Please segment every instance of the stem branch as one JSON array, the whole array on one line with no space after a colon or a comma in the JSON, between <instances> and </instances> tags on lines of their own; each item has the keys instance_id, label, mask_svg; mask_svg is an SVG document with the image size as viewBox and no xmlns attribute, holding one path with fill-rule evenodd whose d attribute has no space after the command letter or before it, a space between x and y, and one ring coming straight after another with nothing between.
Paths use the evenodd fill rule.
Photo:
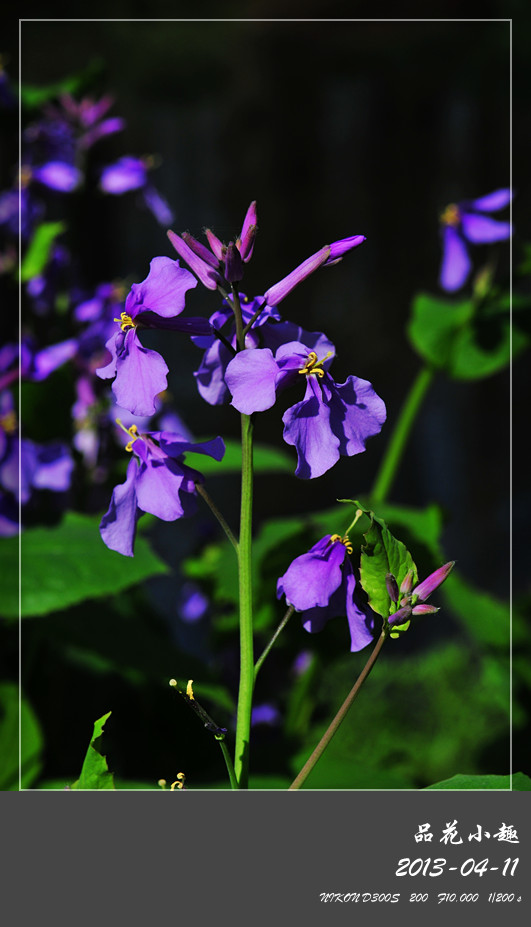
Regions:
<instances>
[{"instance_id":1,"label":"stem branch","mask_svg":"<svg viewBox=\"0 0 531 927\"><path fill-rule=\"evenodd\" d=\"M255 680L260 669L265 659L272 648L275 642L295 610L293 606L289 606L279 625L255 665L254 672L254 676Z\"/></svg>"},{"instance_id":2,"label":"stem branch","mask_svg":"<svg viewBox=\"0 0 531 927\"><path fill-rule=\"evenodd\" d=\"M376 661L387 635L383 630L364 668L360 674L353 687L315 749L303 767L290 786L288 790L295 790L300 788L330 742L349 710L366 678L370 673Z\"/></svg>"}]
</instances>

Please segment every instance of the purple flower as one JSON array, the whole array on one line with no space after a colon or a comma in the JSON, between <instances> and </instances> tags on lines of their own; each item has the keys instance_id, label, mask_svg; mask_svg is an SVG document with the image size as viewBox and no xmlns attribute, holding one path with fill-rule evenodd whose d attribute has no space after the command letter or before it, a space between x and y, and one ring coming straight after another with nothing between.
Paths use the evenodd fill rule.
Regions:
<instances>
[{"instance_id":1,"label":"purple flower","mask_svg":"<svg viewBox=\"0 0 531 927\"><path fill-rule=\"evenodd\" d=\"M365 451L365 440L379 432L386 417L385 406L368 381L350 375L343 384L336 383L328 372L331 350L319 360L317 351L297 341L280 346L274 355L270 349L244 349L227 366L225 381L232 395L232 403L241 413L250 414L270 408L275 403L277 390L301 381L301 375L305 377L306 389L304 399L291 407L284 413L284 441L296 447L298 457L296 475L302 478L315 478L329 470L341 456L351 456Z\"/></svg>"},{"instance_id":2,"label":"purple flower","mask_svg":"<svg viewBox=\"0 0 531 927\"><path fill-rule=\"evenodd\" d=\"M362 603L359 596L352 566L348 554L353 551L347 538L336 534L323 537L306 553L293 560L285 574L279 578L277 585L277 598L285 595L287 603L302 613L303 627L310 633L320 632L331 617L347 616L351 639L351 652L357 652L373 641L374 623L374 612Z\"/></svg>"},{"instance_id":3,"label":"purple flower","mask_svg":"<svg viewBox=\"0 0 531 927\"><path fill-rule=\"evenodd\" d=\"M211 328L206 319L194 317L176 318L184 309L186 290L196 286L196 279L185 269L180 267L179 262L162 256L151 259L149 276L139 284L133 284L120 319L116 319L120 327L105 344L111 355L111 360L106 366L97 369L96 374L103 379L115 377L112 389L117 403L136 415L152 415L156 412L155 396L166 389L168 368L163 358L155 351L143 347L137 335L137 327L158 328L186 332L190 334L210 334Z\"/></svg>"},{"instance_id":4,"label":"purple flower","mask_svg":"<svg viewBox=\"0 0 531 927\"><path fill-rule=\"evenodd\" d=\"M389 573L386 578L386 584L392 600L400 608L389 616L388 624L394 626L406 624L409 626L410 617L437 613L439 608L425 603L429 597L446 579L455 565L455 561L450 561L439 568L412 589L413 575L411 571L404 577L399 590L395 578Z\"/></svg>"},{"instance_id":5,"label":"purple flower","mask_svg":"<svg viewBox=\"0 0 531 927\"><path fill-rule=\"evenodd\" d=\"M477 244L497 242L509 238L512 232L510 223L493 219L484 214L498 211L506 207L512 199L511 189L500 189L477 199L449 205L441 216L443 255L440 276L440 285L446 291L453 292L461 288L468 278L471 268L471 262L468 252L467 243Z\"/></svg>"},{"instance_id":6,"label":"purple flower","mask_svg":"<svg viewBox=\"0 0 531 927\"><path fill-rule=\"evenodd\" d=\"M126 448L136 455L130 461L125 482L115 487L108 512L104 515L100 524L100 533L105 544L110 548L126 556L133 556L137 521L143 512L148 512L165 521L171 521L192 514L195 508L196 483L203 481L202 474L183 463L183 455L188 451L206 454L217 460L222 460L225 449L223 440L219 437L207 442L194 444L177 434L169 432L151 432L139 434L135 425L127 430L131 438Z\"/></svg>"},{"instance_id":7,"label":"purple flower","mask_svg":"<svg viewBox=\"0 0 531 927\"><path fill-rule=\"evenodd\" d=\"M180 618L187 623L195 623L204 617L209 608L209 601L197 584L188 582L183 585L180 594L177 609Z\"/></svg>"},{"instance_id":8,"label":"purple flower","mask_svg":"<svg viewBox=\"0 0 531 927\"><path fill-rule=\"evenodd\" d=\"M59 192L72 192L81 183L82 177L81 171L72 164L62 161L50 161L40 166L31 168L31 174L33 179L50 188Z\"/></svg>"},{"instance_id":9,"label":"purple flower","mask_svg":"<svg viewBox=\"0 0 531 927\"><path fill-rule=\"evenodd\" d=\"M114 195L121 195L132 190L141 190L146 205L160 224L166 228L173 220L173 214L168 204L149 181L149 171L153 166L152 158L141 158L129 156L124 156L114 163L104 168L100 178L100 188L106 193Z\"/></svg>"}]
</instances>

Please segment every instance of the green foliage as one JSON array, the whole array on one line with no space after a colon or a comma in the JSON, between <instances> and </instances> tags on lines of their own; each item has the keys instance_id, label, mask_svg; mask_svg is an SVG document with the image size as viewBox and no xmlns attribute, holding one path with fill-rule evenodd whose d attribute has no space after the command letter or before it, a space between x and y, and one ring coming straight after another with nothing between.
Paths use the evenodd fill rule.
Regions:
<instances>
[{"instance_id":1,"label":"green foliage","mask_svg":"<svg viewBox=\"0 0 531 927\"><path fill-rule=\"evenodd\" d=\"M455 301L425 294L418 294L414 300L408 330L410 340L414 348L429 365L444 372L450 377L466 380L480 379L495 373L507 366L511 357L511 330L508 300L496 295L478 306L473 300ZM512 357L516 357L529 343L528 336L513 323L512 332Z\"/></svg>"},{"instance_id":2,"label":"green foliage","mask_svg":"<svg viewBox=\"0 0 531 927\"><path fill-rule=\"evenodd\" d=\"M399 587L408 573L413 572L413 585L418 579L417 568L409 552L403 543L394 537L383 520L354 500L340 500L348 501L358 509L362 510L370 519L370 527L364 534L365 542L361 547L360 578L362 586L368 596L369 604L373 610L384 618L389 618L391 601L386 585L386 573L394 575Z\"/></svg>"},{"instance_id":3,"label":"green foliage","mask_svg":"<svg viewBox=\"0 0 531 927\"><path fill-rule=\"evenodd\" d=\"M438 790L511 790L511 779L510 775L470 775L456 774L450 778L434 784L427 787L427 789ZM520 791L525 790L531 790L531 778L520 772L513 775L512 780L512 789Z\"/></svg>"},{"instance_id":4,"label":"green foliage","mask_svg":"<svg viewBox=\"0 0 531 927\"><path fill-rule=\"evenodd\" d=\"M408 636L391 647L387 646L343 723L304 784L303 788L400 789L424 788L451 776L456 768L466 769L469 775L482 775L490 745L505 744L501 751L509 758L509 702L508 669L501 660L491 657L473 659L463 640L409 657L400 651ZM303 745L291 761L293 776L300 770L361 670L366 657L360 653L332 664L323 676L314 707L314 716L327 720L314 724Z\"/></svg>"},{"instance_id":5,"label":"green foliage","mask_svg":"<svg viewBox=\"0 0 531 927\"><path fill-rule=\"evenodd\" d=\"M36 85L25 83L20 86L19 90L22 107L30 109L38 109L48 102L57 98L64 94L76 95L82 93L101 73L104 66L101 60L95 59L85 68L81 71L52 84L44 85Z\"/></svg>"},{"instance_id":6,"label":"green foliage","mask_svg":"<svg viewBox=\"0 0 531 927\"><path fill-rule=\"evenodd\" d=\"M222 461L217 461L205 455L187 452L186 457L186 463L190 466L195 468L205 475L218 475L239 474L241 470L241 446L239 442L225 438L225 453ZM253 469L256 474L285 472L292 473L294 468L294 462L291 456L278 448L257 443L254 447L253 460Z\"/></svg>"},{"instance_id":7,"label":"green foliage","mask_svg":"<svg viewBox=\"0 0 531 927\"><path fill-rule=\"evenodd\" d=\"M100 518L69 512L58 526L30 528L21 534L21 613L22 617L43 615L69 606L89 598L96 598L118 592L156 574L167 572L168 568L151 550L145 539L137 536L134 558L126 558L106 547L101 540L98 528ZM0 607L3 617L17 617L19 612L18 585L19 537L2 539L2 545L6 582Z\"/></svg>"},{"instance_id":8,"label":"green foliage","mask_svg":"<svg viewBox=\"0 0 531 927\"><path fill-rule=\"evenodd\" d=\"M106 758L102 751L102 736L105 724L112 713L108 712L94 723L93 734L84 761L79 779L70 785L71 790L114 790L115 786L112 773L108 769Z\"/></svg>"},{"instance_id":9,"label":"green foliage","mask_svg":"<svg viewBox=\"0 0 531 927\"><path fill-rule=\"evenodd\" d=\"M20 784L22 789L29 788L39 774L42 764L43 737L39 723L28 702L23 697L19 699L19 687L12 683L1 683L0 688L0 791L19 790L19 722L20 724Z\"/></svg>"},{"instance_id":10,"label":"green foliage","mask_svg":"<svg viewBox=\"0 0 531 927\"><path fill-rule=\"evenodd\" d=\"M64 231L66 227L63 222L44 222L37 227L22 261L20 269L20 279L23 284L33 278L40 275L48 263L51 251L57 236Z\"/></svg>"}]
</instances>

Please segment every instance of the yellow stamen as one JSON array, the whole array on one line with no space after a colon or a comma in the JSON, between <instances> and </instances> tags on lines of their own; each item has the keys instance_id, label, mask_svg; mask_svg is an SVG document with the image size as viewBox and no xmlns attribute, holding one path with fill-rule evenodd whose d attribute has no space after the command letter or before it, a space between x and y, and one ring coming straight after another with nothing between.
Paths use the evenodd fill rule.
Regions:
<instances>
[{"instance_id":1,"label":"yellow stamen","mask_svg":"<svg viewBox=\"0 0 531 927\"><path fill-rule=\"evenodd\" d=\"M341 542L345 547L348 553L351 554L353 553L353 548L348 536L347 534L342 537L338 534L333 534L330 539L330 543Z\"/></svg>"},{"instance_id":2,"label":"yellow stamen","mask_svg":"<svg viewBox=\"0 0 531 927\"><path fill-rule=\"evenodd\" d=\"M334 355L331 350L319 361L317 355L314 351L311 351L308 356L305 366L299 370L299 374L312 375L316 375L321 378L323 377L325 372L322 368L323 363L330 357Z\"/></svg>"},{"instance_id":3,"label":"yellow stamen","mask_svg":"<svg viewBox=\"0 0 531 927\"><path fill-rule=\"evenodd\" d=\"M187 685L186 694L190 700L194 700L193 688L192 687L193 680L191 679L190 678Z\"/></svg>"},{"instance_id":4,"label":"yellow stamen","mask_svg":"<svg viewBox=\"0 0 531 927\"><path fill-rule=\"evenodd\" d=\"M123 311L120 318L114 318L114 321L119 322L121 330L125 332L127 328L136 328L136 323L131 316L127 314Z\"/></svg>"},{"instance_id":5,"label":"yellow stamen","mask_svg":"<svg viewBox=\"0 0 531 927\"><path fill-rule=\"evenodd\" d=\"M138 428L134 423L129 429L125 429L127 433L131 436L132 440L124 447L127 452L132 452L132 447L133 443L137 440L138 436Z\"/></svg>"},{"instance_id":6,"label":"yellow stamen","mask_svg":"<svg viewBox=\"0 0 531 927\"><path fill-rule=\"evenodd\" d=\"M14 433L17 429L17 421L15 412L12 410L7 412L4 416L0 417L0 425L6 433Z\"/></svg>"},{"instance_id":7,"label":"yellow stamen","mask_svg":"<svg viewBox=\"0 0 531 927\"><path fill-rule=\"evenodd\" d=\"M186 778L185 773L181 772L177 774L176 781L171 784L171 790L175 790L175 788L183 790Z\"/></svg>"},{"instance_id":8,"label":"yellow stamen","mask_svg":"<svg viewBox=\"0 0 531 927\"><path fill-rule=\"evenodd\" d=\"M446 208L440 217L440 220L442 224L454 227L458 226L460 221L460 213L458 208L456 204L449 204Z\"/></svg>"}]
</instances>

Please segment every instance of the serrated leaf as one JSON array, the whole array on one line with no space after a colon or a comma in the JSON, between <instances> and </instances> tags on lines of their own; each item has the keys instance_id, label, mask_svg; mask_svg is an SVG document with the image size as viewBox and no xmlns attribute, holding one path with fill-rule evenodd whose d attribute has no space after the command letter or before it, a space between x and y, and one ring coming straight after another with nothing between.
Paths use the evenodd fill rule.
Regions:
<instances>
[{"instance_id":1,"label":"serrated leaf","mask_svg":"<svg viewBox=\"0 0 531 927\"><path fill-rule=\"evenodd\" d=\"M45 222L38 226L25 254L21 264L20 273L20 281L24 283L41 274L45 268L49 260L51 251L56 238L66 227L63 222Z\"/></svg>"},{"instance_id":2,"label":"serrated leaf","mask_svg":"<svg viewBox=\"0 0 531 927\"><path fill-rule=\"evenodd\" d=\"M108 712L94 723L93 734L85 758L79 779L70 785L72 790L115 790L113 775L108 768L106 758L102 751L102 744L101 740L105 724L112 712Z\"/></svg>"},{"instance_id":3,"label":"serrated leaf","mask_svg":"<svg viewBox=\"0 0 531 927\"><path fill-rule=\"evenodd\" d=\"M473 775L457 774L452 777L434 784L427 787L430 790L510 790L511 786L511 777L508 775ZM512 778L512 786L513 790L531 790L531 779L523 773L515 773Z\"/></svg>"},{"instance_id":4,"label":"serrated leaf","mask_svg":"<svg viewBox=\"0 0 531 927\"><path fill-rule=\"evenodd\" d=\"M43 615L83 601L119 592L153 575L168 572L169 567L153 553L145 539L138 536L135 543L135 557L125 558L104 546L99 531L100 518L69 512L58 526L27 529L21 534L21 617ZM18 589L19 537L1 539L5 580L0 603L0 613L9 619L19 615Z\"/></svg>"},{"instance_id":5,"label":"serrated leaf","mask_svg":"<svg viewBox=\"0 0 531 927\"><path fill-rule=\"evenodd\" d=\"M371 520L370 528L364 533L365 543L361 548L360 571L361 584L368 596L369 604L373 610L384 618L389 618L391 601L386 584L386 574L391 573L395 578L399 587L408 572L413 571L414 584L418 578L416 566L409 552L403 543L395 538L383 520L354 500L342 500L351 502L355 507L362 510Z\"/></svg>"}]
</instances>

